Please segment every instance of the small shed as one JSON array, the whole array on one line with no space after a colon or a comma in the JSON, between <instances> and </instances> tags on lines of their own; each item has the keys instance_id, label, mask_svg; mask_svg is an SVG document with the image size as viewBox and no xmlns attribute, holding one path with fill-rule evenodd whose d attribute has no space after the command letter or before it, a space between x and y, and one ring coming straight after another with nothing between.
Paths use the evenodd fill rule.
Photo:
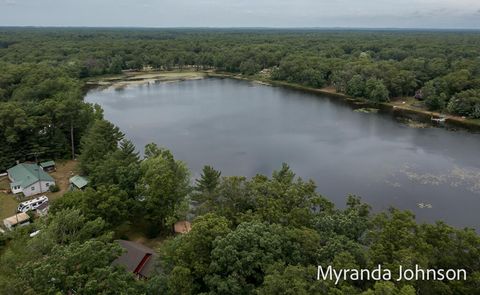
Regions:
<instances>
[{"instance_id":1,"label":"small shed","mask_svg":"<svg viewBox=\"0 0 480 295\"><path fill-rule=\"evenodd\" d=\"M35 210L37 215L38 216L46 216L48 214L49 208L49 202L46 202L42 204Z\"/></svg>"},{"instance_id":2,"label":"small shed","mask_svg":"<svg viewBox=\"0 0 480 295\"><path fill-rule=\"evenodd\" d=\"M175 223L173 227L175 235L176 234L185 234L191 231L191 223L188 221L179 221Z\"/></svg>"},{"instance_id":3,"label":"small shed","mask_svg":"<svg viewBox=\"0 0 480 295\"><path fill-rule=\"evenodd\" d=\"M88 184L88 180L84 177L77 175L74 176L69 179L69 180L72 189L79 189L81 190L85 188Z\"/></svg>"},{"instance_id":4,"label":"small shed","mask_svg":"<svg viewBox=\"0 0 480 295\"><path fill-rule=\"evenodd\" d=\"M22 212L10 217L4 219L3 222L5 227L9 230L11 230L18 226L21 226L26 225L30 223L30 218L28 214Z\"/></svg>"},{"instance_id":5,"label":"small shed","mask_svg":"<svg viewBox=\"0 0 480 295\"><path fill-rule=\"evenodd\" d=\"M41 169L47 172L51 172L56 170L56 165L54 161L50 160L50 161L41 162L40 165Z\"/></svg>"}]
</instances>

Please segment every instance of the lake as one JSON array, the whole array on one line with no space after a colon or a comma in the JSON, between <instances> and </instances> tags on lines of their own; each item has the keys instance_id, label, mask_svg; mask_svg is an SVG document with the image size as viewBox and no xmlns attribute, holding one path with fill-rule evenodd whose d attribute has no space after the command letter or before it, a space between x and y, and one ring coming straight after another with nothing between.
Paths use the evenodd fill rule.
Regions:
<instances>
[{"instance_id":1,"label":"lake","mask_svg":"<svg viewBox=\"0 0 480 295\"><path fill-rule=\"evenodd\" d=\"M316 181L319 193L331 200L339 207L343 207L348 194L359 195L377 211L386 209L392 206L413 211L419 221L431 222L441 220L458 227L468 226L477 228L480 223L480 135L461 131L452 132L442 128L412 128L401 123L388 113L366 113L354 111L354 107L340 99L283 88L230 79L208 78L208 79L129 86L121 89L111 88L90 90L86 97L86 101L100 104L105 112L105 118L117 125L141 152L147 143L154 142L171 150L177 158L187 163L194 177L198 177L203 165L212 165L224 175L242 175L250 177L259 174L269 175L286 161L298 176Z\"/></svg>"}]
</instances>

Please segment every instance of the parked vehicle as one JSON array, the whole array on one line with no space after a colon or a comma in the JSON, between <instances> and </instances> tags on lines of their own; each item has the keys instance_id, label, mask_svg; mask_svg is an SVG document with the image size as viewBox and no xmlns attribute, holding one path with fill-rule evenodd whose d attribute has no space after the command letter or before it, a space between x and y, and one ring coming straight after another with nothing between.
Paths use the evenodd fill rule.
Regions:
<instances>
[{"instance_id":1,"label":"parked vehicle","mask_svg":"<svg viewBox=\"0 0 480 295\"><path fill-rule=\"evenodd\" d=\"M37 230L37 231L30 233L29 237L30 236L32 238L39 234L40 232L40 230Z\"/></svg>"},{"instance_id":2,"label":"parked vehicle","mask_svg":"<svg viewBox=\"0 0 480 295\"><path fill-rule=\"evenodd\" d=\"M17 209L17 212L23 212L25 213L29 211L37 209L39 206L49 201L48 197L46 196L41 196L31 200L20 203Z\"/></svg>"}]
</instances>

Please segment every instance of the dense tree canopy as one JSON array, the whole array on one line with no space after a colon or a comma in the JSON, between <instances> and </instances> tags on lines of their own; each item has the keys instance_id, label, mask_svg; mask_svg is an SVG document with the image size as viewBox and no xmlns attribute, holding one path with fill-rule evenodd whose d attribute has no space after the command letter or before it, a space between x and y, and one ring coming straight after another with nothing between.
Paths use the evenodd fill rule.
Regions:
<instances>
[{"instance_id":1,"label":"dense tree canopy","mask_svg":"<svg viewBox=\"0 0 480 295\"><path fill-rule=\"evenodd\" d=\"M418 225L412 213L394 209L378 214L371 214L370 207L355 196L349 196L345 210L335 209L328 201L313 192L285 165L278 171L273 173L272 177L258 176L248 180L236 177L223 177L216 189L224 199L205 199L199 209L203 212L195 221L191 233L168 240L162 247L160 266L156 286L166 294L354 294L474 294L478 289L480 270L480 237L471 229L458 230L442 223ZM379 263L395 272L399 266L412 267L417 264L425 268L466 269L469 274L466 282L430 281L382 281L342 281L337 285L330 281L316 281L316 265L332 265L338 268L375 268ZM179 275L186 284L179 285ZM229 187L226 194L225 185Z\"/></svg>"},{"instance_id":2,"label":"dense tree canopy","mask_svg":"<svg viewBox=\"0 0 480 295\"><path fill-rule=\"evenodd\" d=\"M77 210L65 210L58 212L36 225L40 234L33 239L29 237L26 230L16 233L17 237L13 241L7 252L0 257L0 294L66 294L70 293L85 294L141 294L143 286L137 284L132 275L119 268L112 267L111 262L121 254L121 248L111 241L111 234L105 230L105 223L101 218L87 219Z\"/></svg>"},{"instance_id":3,"label":"dense tree canopy","mask_svg":"<svg viewBox=\"0 0 480 295\"><path fill-rule=\"evenodd\" d=\"M89 174L96 169L100 169L96 167L112 152L117 150L119 142L123 139L124 135L119 129L111 123L103 119L99 119L94 121L91 127L81 140L81 146L80 167L83 173Z\"/></svg>"},{"instance_id":4,"label":"dense tree canopy","mask_svg":"<svg viewBox=\"0 0 480 295\"><path fill-rule=\"evenodd\" d=\"M368 205L355 196L348 196L345 209L336 209L331 202L317 193L314 182L299 179L285 163L269 177L258 175L250 179L242 177L220 177L220 172L206 166L195 190L190 187L188 170L183 163L175 160L170 151L151 144L146 146L145 157L140 164L140 173L134 184L135 189L133 196L121 188L121 182L116 180L118 161L106 161L104 169L97 171L99 181L84 191L71 192L54 203L49 217L12 233L8 238L8 246L0 258L0 293L49 294L53 292L75 291L84 294L359 294L475 294L480 283L480 236L472 229L456 229L441 222L434 224L418 224L412 212L393 209L383 213L372 214ZM156 272L147 282L135 281L132 276L120 268L111 267L111 263L120 253L118 246L112 242L112 235L126 223L131 223L135 228L143 223L148 224L147 235L157 235L170 224L185 217L182 206L190 194L196 200L195 205L188 210L193 216L192 230L184 235L170 236L160 245ZM395 273L399 266L412 267L417 264L425 268L464 269L468 272L467 281L359 281L341 280L337 286L333 281L316 280L317 265L331 265L337 268L374 268L379 264ZM111 155L127 150L131 158L129 163L138 163L138 157L128 148L129 144L117 145ZM27 234L37 228L42 231L32 239ZM112 175L112 181L107 185L102 181ZM17 265L14 271L7 265Z\"/></svg>"},{"instance_id":5,"label":"dense tree canopy","mask_svg":"<svg viewBox=\"0 0 480 295\"><path fill-rule=\"evenodd\" d=\"M170 217L174 217L181 206L190 190L190 173L185 163L174 159L172 153L168 150L158 147L154 144L148 144L145 152L146 158L140 165L141 176L139 180L139 191L144 200L145 217L149 222L154 234L165 226L167 221Z\"/></svg>"}]
</instances>

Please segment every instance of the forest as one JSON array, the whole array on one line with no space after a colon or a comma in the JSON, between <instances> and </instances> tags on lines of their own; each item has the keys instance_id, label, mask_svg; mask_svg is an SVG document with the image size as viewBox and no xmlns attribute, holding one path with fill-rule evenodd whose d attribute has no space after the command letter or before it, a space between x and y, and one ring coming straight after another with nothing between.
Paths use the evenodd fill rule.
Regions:
<instances>
[{"instance_id":1,"label":"forest","mask_svg":"<svg viewBox=\"0 0 480 295\"><path fill-rule=\"evenodd\" d=\"M480 118L480 35L474 31L359 31L277 30L177 29L165 30L143 29L69 29L1 28L0 33L0 140L4 143L0 148L0 170L4 170L17 160L33 159L35 155L43 158L64 157L75 152L83 132L99 110L82 102L86 78L120 73L124 70L140 70L146 67L161 70L189 68L212 69L251 76L267 69L272 79L318 88L326 86L334 87L338 92L379 102L398 97L415 96L424 103L427 108L470 118Z\"/></svg>"},{"instance_id":2,"label":"forest","mask_svg":"<svg viewBox=\"0 0 480 295\"><path fill-rule=\"evenodd\" d=\"M0 170L4 170L16 160L32 159L35 155L45 158L64 157L75 152L83 132L92 121L96 111L94 107L82 103L86 78L120 73L124 70L140 70L148 66L159 71L186 68L209 69L252 76L267 69L271 79L318 88L329 86L342 93L379 102L399 97L416 96L427 108L470 118L480 118L480 35L474 31L401 31L277 30L177 29L166 30L144 29L93 29L1 28L0 33L0 138L2 142L0 157Z\"/></svg>"},{"instance_id":3,"label":"forest","mask_svg":"<svg viewBox=\"0 0 480 295\"><path fill-rule=\"evenodd\" d=\"M419 31L262 30L152 29L72 29L0 28L0 172L10 167L18 160L78 158L80 172L91 180L87 190L69 192L52 204L48 217L0 237L0 294L359 294L363 295L480 294L480 237L474 229L458 229L441 222L430 224L418 224L413 213L392 208L385 212L375 212L356 195L346 196L346 208L336 208L313 182L297 177L287 164L281 164L271 176L259 175L249 179L241 176L224 176L213 167L205 166L200 177L193 182L187 164L174 158L174 152L161 147L162 143L147 144L142 157L119 128L104 119L101 106L85 103L86 79L150 67L158 70L207 69L253 76L267 69L272 79L318 88L329 86L351 96L381 102L398 97L416 96L430 109L480 119L480 36L477 32ZM425 268L466 269L466 281L342 281L338 284L316 279L318 265L332 265L338 268L374 268L379 264L393 270L418 264ZM125 239L126 229L135 229L150 239L162 237L154 275L148 280L135 280L134 275L111 263L122 253L115 239ZM188 234L174 236L169 232L173 222L192 218L192 229ZM28 234L38 230L39 234L32 239Z\"/></svg>"}]
</instances>

